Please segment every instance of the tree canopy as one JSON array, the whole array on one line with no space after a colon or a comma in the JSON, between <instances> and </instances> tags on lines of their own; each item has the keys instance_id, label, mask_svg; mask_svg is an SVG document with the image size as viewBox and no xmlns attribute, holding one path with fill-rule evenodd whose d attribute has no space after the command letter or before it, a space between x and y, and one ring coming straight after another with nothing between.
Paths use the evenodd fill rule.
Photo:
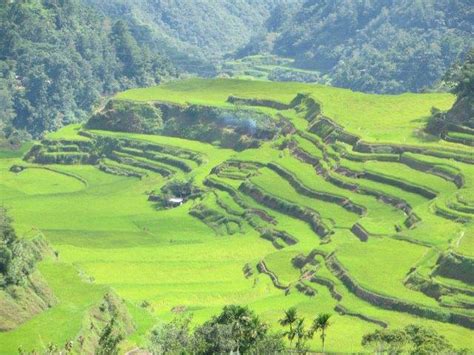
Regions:
<instances>
[{"instance_id":1,"label":"tree canopy","mask_svg":"<svg viewBox=\"0 0 474 355\"><path fill-rule=\"evenodd\" d=\"M32 0L26 1L4 2L0 8L0 112L6 112L0 118L0 127L7 136L11 136L15 131L22 130L36 137L47 131L53 131L65 124L84 120L93 106L104 95L110 94L118 90L136 86L146 86L159 83L164 76L174 75L174 70L167 59L156 50L137 40L125 22L112 20L99 14L94 10L76 0Z\"/></svg>"},{"instance_id":2,"label":"tree canopy","mask_svg":"<svg viewBox=\"0 0 474 355\"><path fill-rule=\"evenodd\" d=\"M420 0L382 0L357 1L347 0L332 1L326 0L306 0L297 13L282 28L275 45L274 51L279 54L295 58L298 66L318 70L329 74L334 85L367 92L388 93L397 93L405 91L419 91L431 86L438 80L455 61L461 60L463 56L474 43L473 36L474 30L472 1L466 0L442 0L438 1Z\"/></svg>"},{"instance_id":3,"label":"tree canopy","mask_svg":"<svg viewBox=\"0 0 474 355\"><path fill-rule=\"evenodd\" d=\"M190 330L190 317L178 318L169 323L157 326L151 333L149 349L153 354L174 353L212 354L235 353L256 353L275 353L284 350L284 345L280 335L270 333L266 324L260 320L256 314L247 307L236 305L228 305L223 308L223 311L192 331Z\"/></svg>"}]
</instances>

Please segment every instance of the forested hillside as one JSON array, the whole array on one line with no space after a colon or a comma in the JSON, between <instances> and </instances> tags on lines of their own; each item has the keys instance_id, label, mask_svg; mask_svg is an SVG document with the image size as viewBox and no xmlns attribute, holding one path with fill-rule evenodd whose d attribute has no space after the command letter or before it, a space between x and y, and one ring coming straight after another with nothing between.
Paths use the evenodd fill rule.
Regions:
<instances>
[{"instance_id":1,"label":"forested hillside","mask_svg":"<svg viewBox=\"0 0 474 355\"><path fill-rule=\"evenodd\" d=\"M383 93L434 90L442 76L454 63L463 61L468 49L473 46L474 11L469 0L365 1L339 0L268 0L208 1L146 0L138 2L130 0L46 0L12 1L1 0L0 16L0 130L13 142L55 130L65 124L84 121L100 98L126 88L149 86L159 83L165 77L184 75L245 77L283 81L319 82L366 92Z\"/></svg>"},{"instance_id":2,"label":"forested hillside","mask_svg":"<svg viewBox=\"0 0 474 355\"><path fill-rule=\"evenodd\" d=\"M342 0L338 1L324 0L307 0L289 22L284 25L274 47L274 52L284 56L295 58L297 66L330 73L333 85L370 92L387 93L396 93L406 91L419 91L434 84L454 62L460 60L473 43L474 23L474 8L471 0L372 0L364 1Z\"/></svg>"},{"instance_id":3,"label":"forested hillside","mask_svg":"<svg viewBox=\"0 0 474 355\"><path fill-rule=\"evenodd\" d=\"M22 2L2 1L0 9L0 113L0 127L11 140L30 134L36 137L46 131L53 131L65 124L84 120L101 95L107 95L122 89L137 86L145 86L159 83L162 77L174 74L174 70L167 59L145 41L138 40L133 36L126 23L104 17L77 0L56 1L52 0L33 0Z\"/></svg>"},{"instance_id":4,"label":"forested hillside","mask_svg":"<svg viewBox=\"0 0 474 355\"><path fill-rule=\"evenodd\" d=\"M136 33L149 39L166 52L177 66L184 70L208 76L215 74L223 60L257 54L273 54L294 59L293 68L315 71L311 78L325 77L324 81L339 86L375 93L397 93L407 91L421 91L432 87L452 64L463 59L466 52L473 44L473 12L470 0L413 1L375 0L363 1L344 0L332 1L326 0L204 1L148 0L140 2L125 0L102 1L98 0L85 0L108 16L124 19ZM291 75L289 80L302 80L298 75ZM281 75L271 75L270 78L281 79Z\"/></svg>"},{"instance_id":5,"label":"forested hillside","mask_svg":"<svg viewBox=\"0 0 474 355\"><path fill-rule=\"evenodd\" d=\"M176 64L184 70L206 75L215 75L214 65L225 55L233 52L240 47L246 45L252 36L266 32L266 22L277 5L289 7L291 1L285 0L261 0L257 1L245 0L230 1L182 0L147 0L138 2L131 0L114 0L110 1L94 0L84 0L106 15L122 19L128 22L133 29L142 36L155 41L156 45L164 49ZM299 3L293 0L293 5Z\"/></svg>"}]
</instances>

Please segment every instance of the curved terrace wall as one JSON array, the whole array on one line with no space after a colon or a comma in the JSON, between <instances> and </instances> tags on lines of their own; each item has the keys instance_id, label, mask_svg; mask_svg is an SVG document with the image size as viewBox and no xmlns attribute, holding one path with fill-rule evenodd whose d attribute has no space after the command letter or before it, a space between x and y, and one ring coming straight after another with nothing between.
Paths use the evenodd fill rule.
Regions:
<instances>
[{"instance_id":1,"label":"curved terrace wall","mask_svg":"<svg viewBox=\"0 0 474 355\"><path fill-rule=\"evenodd\" d=\"M467 315L454 313L446 311L435 309L401 300L387 296L378 294L372 291L367 290L357 283L343 267L333 254L326 259L328 267L343 283L348 289L362 299L372 304L385 309L408 313L430 319L456 324L470 329L474 329L474 318Z\"/></svg>"}]
</instances>

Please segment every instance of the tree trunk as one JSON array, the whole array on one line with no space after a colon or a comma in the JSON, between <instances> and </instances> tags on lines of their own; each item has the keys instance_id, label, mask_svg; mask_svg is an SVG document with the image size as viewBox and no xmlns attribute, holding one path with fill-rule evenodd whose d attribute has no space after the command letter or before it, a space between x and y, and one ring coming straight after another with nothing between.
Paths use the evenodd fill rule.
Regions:
<instances>
[{"instance_id":1,"label":"tree trunk","mask_svg":"<svg viewBox=\"0 0 474 355\"><path fill-rule=\"evenodd\" d=\"M323 329L322 332L322 336L321 334L322 344L322 353L326 352L325 351L325 334Z\"/></svg>"}]
</instances>

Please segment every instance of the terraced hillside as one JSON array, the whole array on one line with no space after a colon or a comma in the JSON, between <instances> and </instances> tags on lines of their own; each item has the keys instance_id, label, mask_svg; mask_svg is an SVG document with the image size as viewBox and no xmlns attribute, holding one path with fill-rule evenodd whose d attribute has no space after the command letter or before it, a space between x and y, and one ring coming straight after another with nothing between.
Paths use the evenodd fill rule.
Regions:
<instances>
[{"instance_id":1,"label":"terraced hillside","mask_svg":"<svg viewBox=\"0 0 474 355\"><path fill-rule=\"evenodd\" d=\"M58 252L58 258L41 262L40 269L58 299L58 304L12 331L0 333L0 342L6 350L39 348L49 342L62 343L77 337L90 310L111 287L125 302L135 326L122 346L123 351L146 344L145 334L156 321L172 319L176 314L193 313L196 324L205 320L229 303L247 304L275 327L284 309L294 305L308 319L320 312L334 313L333 324L326 340L326 351L361 351L360 338L374 329L418 323L434 327L457 347L473 350L474 302L474 154L471 146L433 138L422 131L433 106L446 111L455 101L450 94L407 94L396 96L376 96L335 88L305 84L216 79L208 80L195 79L144 89L135 89L118 94L108 106L83 126L70 125L34 145L23 157L6 156L1 159L0 201L8 207L20 235L40 230ZM310 343L312 349L319 350L318 338ZM52 329L45 324L65 325ZM137 125L145 128L135 134ZM156 125L149 125L152 116Z\"/></svg>"}]
</instances>

